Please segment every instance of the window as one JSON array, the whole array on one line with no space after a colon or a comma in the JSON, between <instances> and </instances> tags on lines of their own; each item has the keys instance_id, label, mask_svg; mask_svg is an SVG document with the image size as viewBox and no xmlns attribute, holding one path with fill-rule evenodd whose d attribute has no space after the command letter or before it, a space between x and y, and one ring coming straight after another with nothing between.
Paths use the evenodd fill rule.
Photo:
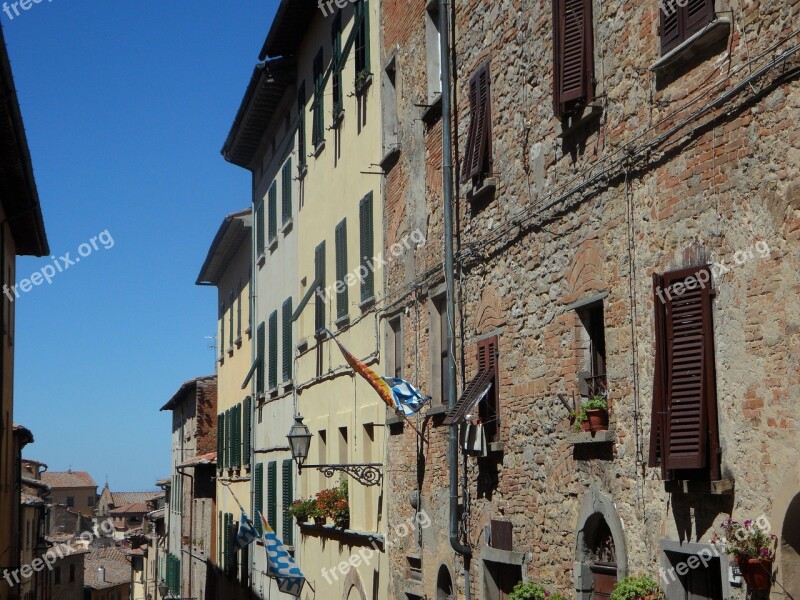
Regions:
<instances>
[{"instance_id":1,"label":"window","mask_svg":"<svg viewBox=\"0 0 800 600\"><path fill-rule=\"evenodd\" d=\"M255 210L256 243L256 257L258 257L264 253L265 245L264 218L264 202L262 198L256 205Z\"/></svg>"},{"instance_id":2,"label":"window","mask_svg":"<svg viewBox=\"0 0 800 600\"><path fill-rule=\"evenodd\" d=\"M655 364L649 466L661 466L664 481L685 479L720 480L720 450L717 411L711 272L707 265L654 275Z\"/></svg>"},{"instance_id":3,"label":"window","mask_svg":"<svg viewBox=\"0 0 800 600\"><path fill-rule=\"evenodd\" d=\"M324 141L324 80L323 51L321 47L313 60L314 96L312 111L312 141L315 151L319 148Z\"/></svg>"},{"instance_id":4,"label":"window","mask_svg":"<svg viewBox=\"0 0 800 600\"><path fill-rule=\"evenodd\" d=\"M229 315L229 346L232 350L234 342L234 305L235 293L233 288L231 288L229 294L229 308L230 306Z\"/></svg>"},{"instance_id":5,"label":"window","mask_svg":"<svg viewBox=\"0 0 800 600\"><path fill-rule=\"evenodd\" d=\"M325 312L326 307L325 294L325 243L324 241L315 248L315 279L317 282L317 291L315 294L315 332L318 336L322 333L326 325Z\"/></svg>"},{"instance_id":6,"label":"window","mask_svg":"<svg viewBox=\"0 0 800 600\"><path fill-rule=\"evenodd\" d=\"M568 116L575 107L588 104L593 99L594 83L593 32L592 0L555 0L553 20L554 60L554 112L559 117Z\"/></svg>"},{"instance_id":7,"label":"window","mask_svg":"<svg viewBox=\"0 0 800 600\"><path fill-rule=\"evenodd\" d=\"M479 183L492 171L491 133L490 62L486 61L482 64L471 77L469 82L470 122L466 147L462 165L462 182L466 183L471 179L474 185Z\"/></svg>"},{"instance_id":8,"label":"window","mask_svg":"<svg viewBox=\"0 0 800 600\"><path fill-rule=\"evenodd\" d=\"M66 500L66 503L67 507L74 507L75 503L75 501L74 497L70 496L68 496Z\"/></svg>"},{"instance_id":9,"label":"window","mask_svg":"<svg viewBox=\"0 0 800 600\"><path fill-rule=\"evenodd\" d=\"M292 379L293 347L292 324L292 298L287 298L282 305L282 338L283 354L282 367L283 381L286 382Z\"/></svg>"},{"instance_id":10,"label":"window","mask_svg":"<svg viewBox=\"0 0 800 600\"><path fill-rule=\"evenodd\" d=\"M263 535L263 525L259 516L258 515L263 513L263 463L258 463L255 467L254 484L254 507L253 514L255 515L256 527L260 535Z\"/></svg>"},{"instance_id":11,"label":"window","mask_svg":"<svg viewBox=\"0 0 800 600\"><path fill-rule=\"evenodd\" d=\"M76 572L75 565L70 565L69 568L69 581L70 583L74 583L76 578Z\"/></svg>"},{"instance_id":12,"label":"window","mask_svg":"<svg viewBox=\"0 0 800 600\"><path fill-rule=\"evenodd\" d=\"M358 27L355 40L355 88L357 92L362 90L370 73L369 20L369 11L367 0L356 0L355 11L355 26Z\"/></svg>"},{"instance_id":13,"label":"window","mask_svg":"<svg viewBox=\"0 0 800 600\"><path fill-rule=\"evenodd\" d=\"M607 386L605 337L604 328L604 309L602 301L577 309L578 322L576 332L579 387L579 391L582 396L589 398L606 394Z\"/></svg>"},{"instance_id":14,"label":"window","mask_svg":"<svg viewBox=\"0 0 800 600\"><path fill-rule=\"evenodd\" d=\"M277 387L277 380L278 376L277 372L278 358L278 315L277 311L273 311L270 315L269 320L269 354L268 383L269 389L273 389Z\"/></svg>"},{"instance_id":15,"label":"window","mask_svg":"<svg viewBox=\"0 0 800 600\"><path fill-rule=\"evenodd\" d=\"M283 511L282 515L283 519L283 542L287 545L294 545L294 536L293 517L287 512L294 499L292 471L293 472L293 459L287 459L282 462L282 472L283 490L282 501Z\"/></svg>"},{"instance_id":16,"label":"window","mask_svg":"<svg viewBox=\"0 0 800 600\"><path fill-rule=\"evenodd\" d=\"M95 502L95 497L93 496L89 496L87 499L87 505L91 507L94 506Z\"/></svg>"},{"instance_id":17,"label":"window","mask_svg":"<svg viewBox=\"0 0 800 600\"><path fill-rule=\"evenodd\" d=\"M337 304L337 319L341 319L348 315L348 288L345 284L345 279L347 272L347 236L346 219L343 219L336 227L335 231L336 273L336 281L335 285Z\"/></svg>"},{"instance_id":18,"label":"window","mask_svg":"<svg viewBox=\"0 0 800 600\"><path fill-rule=\"evenodd\" d=\"M432 103L440 97L442 88L441 81L441 46L440 15L437 0L431 0L428 4L425 16L426 44L426 51L428 102Z\"/></svg>"},{"instance_id":19,"label":"window","mask_svg":"<svg viewBox=\"0 0 800 600\"><path fill-rule=\"evenodd\" d=\"M265 329L265 323L263 322L258 326L257 333L257 367L256 371L257 383L257 392L263 394L265 390L265 359L266 350Z\"/></svg>"},{"instance_id":20,"label":"window","mask_svg":"<svg viewBox=\"0 0 800 600\"><path fill-rule=\"evenodd\" d=\"M307 158L306 149L305 109L306 101L305 82L301 82L298 91L298 100L297 104L298 116L298 167L301 177L304 172Z\"/></svg>"},{"instance_id":21,"label":"window","mask_svg":"<svg viewBox=\"0 0 800 600\"><path fill-rule=\"evenodd\" d=\"M269 525L273 530L277 530L277 464L274 460L268 463L267 476L267 513L266 518Z\"/></svg>"},{"instance_id":22,"label":"window","mask_svg":"<svg viewBox=\"0 0 800 600\"><path fill-rule=\"evenodd\" d=\"M478 372L488 372L491 382L491 386L483 401L479 400L478 413L488 443L498 442L500 438L499 421L499 383L498 360L498 337L492 337L478 343Z\"/></svg>"},{"instance_id":23,"label":"window","mask_svg":"<svg viewBox=\"0 0 800 600\"><path fill-rule=\"evenodd\" d=\"M282 167L282 224L285 225L291 219L292 213L292 186L291 163L291 157L289 157Z\"/></svg>"},{"instance_id":24,"label":"window","mask_svg":"<svg viewBox=\"0 0 800 600\"><path fill-rule=\"evenodd\" d=\"M402 322L400 317L399 317L388 322L388 371L392 377L398 378L402 377L403 354L402 333Z\"/></svg>"},{"instance_id":25,"label":"window","mask_svg":"<svg viewBox=\"0 0 800 600\"><path fill-rule=\"evenodd\" d=\"M269 189L268 196L268 243L271 244L277 238L277 187L275 182L273 182Z\"/></svg>"},{"instance_id":26,"label":"window","mask_svg":"<svg viewBox=\"0 0 800 600\"><path fill-rule=\"evenodd\" d=\"M663 3L659 2L661 47L662 54L666 54L677 47L714 20L715 16L713 0L684 0L678 4L683 4L683 6L676 5L676 0L670 0Z\"/></svg>"},{"instance_id":27,"label":"window","mask_svg":"<svg viewBox=\"0 0 800 600\"><path fill-rule=\"evenodd\" d=\"M374 247L373 206L373 196L371 191L361 201L359 207L360 233L360 250L361 258L360 265L366 269L366 275L361 282L361 303L366 302L374 297L374 280L375 280L372 262Z\"/></svg>"},{"instance_id":28,"label":"window","mask_svg":"<svg viewBox=\"0 0 800 600\"><path fill-rule=\"evenodd\" d=\"M225 348L225 317L226 309L224 301L220 306L220 313L219 317L220 325L220 331L218 343L219 349L219 353L220 359L224 356Z\"/></svg>"},{"instance_id":29,"label":"window","mask_svg":"<svg viewBox=\"0 0 800 600\"><path fill-rule=\"evenodd\" d=\"M61 568L59 567L55 567L54 574L54 583L58 586L61 582Z\"/></svg>"},{"instance_id":30,"label":"window","mask_svg":"<svg viewBox=\"0 0 800 600\"><path fill-rule=\"evenodd\" d=\"M240 279L238 288L239 292L237 302L237 340L241 340L242 332L242 303L244 292L244 288Z\"/></svg>"},{"instance_id":31,"label":"window","mask_svg":"<svg viewBox=\"0 0 800 600\"><path fill-rule=\"evenodd\" d=\"M340 117L344 111L342 83L342 76L343 62L341 57L342 49L341 18L341 12L338 11L333 21L331 33L332 57L332 77L333 99L332 113L334 126Z\"/></svg>"}]
</instances>

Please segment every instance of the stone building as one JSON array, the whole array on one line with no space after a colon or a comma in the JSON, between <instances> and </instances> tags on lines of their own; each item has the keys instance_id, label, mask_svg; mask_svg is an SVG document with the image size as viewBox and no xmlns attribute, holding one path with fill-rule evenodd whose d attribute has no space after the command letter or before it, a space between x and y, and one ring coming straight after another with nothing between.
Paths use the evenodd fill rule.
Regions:
<instances>
[{"instance_id":1,"label":"stone building","mask_svg":"<svg viewBox=\"0 0 800 600\"><path fill-rule=\"evenodd\" d=\"M456 353L448 356L444 320L441 128L436 110L436 4L385 0L382 11L382 77L397 99L383 105L394 157L386 164L385 249L420 227L428 243L405 252L388 266L384 309L388 366L433 394L432 405L417 421L425 440L401 422L390 425L388 511L397 520L423 509L433 522L392 545L390 597L504 599L518 581L532 581L573 598L603 597L626 574L647 574L660 581L669 598L744 597L746 589L708 542L722 519L766 518L780 540L772 594L800 593L800 439L798 435L798 242L800 199L798 135L798 1L693 0L660 13L658 1L621 4L584 1L493 3L457 0L452 10L456 254ZM568 412L595 395L606 396L611 420L607 432L574 433ZM459 452L459 489L448 489L448 423L469 433L469 454ZM447 411L443 370L454 359L459 380L457 410ZM677 577L674 569L702 549L714 554L712 560ZM454 544L448 531L450 492L459 499Z\"/></svg>"}]
</instances>

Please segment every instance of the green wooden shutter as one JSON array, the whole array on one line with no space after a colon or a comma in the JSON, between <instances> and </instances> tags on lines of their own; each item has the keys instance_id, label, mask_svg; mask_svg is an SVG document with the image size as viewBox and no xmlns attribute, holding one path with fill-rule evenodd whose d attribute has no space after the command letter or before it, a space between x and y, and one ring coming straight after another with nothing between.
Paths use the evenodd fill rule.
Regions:
<instances>
[{"instance_id":1,"label":"green wooden shutter","mask_svg":"<svg viewBox=\"0 0 800 600\"><path fill-rule=\"evenodd\" d=\"M238 288L237 311L237 339L241 340L242 330L242 303L244 292L241 279L240 278Z\"/></svg>"},{"instance_id":2,"label":"green wooden shutter","mask_svg":"<svg viewBox=\"0 0 800 600\"><path fill-rule=\"evenodd\" d=\"M257 257L264 253L265 246L264 223L264 203L262 198L256 205L255 217L256 223L255 222L256 234L256 255Z\"/></svg>"},{"instance_id":3,"label":"green wooden shutter","mask_svg":"<svg viewBox=\"0 0 800 600\"><path fill-rule=\"evenodd\" d=\"M221 358L224 357L225 351L225 314L226 310L224 301L220 306L220 334L218 342L219 357Z\"/></svg>"},{"instance_id":4,"label":"green wooden shutter","mask_svg":"<svg viewBox=\"0 0 800 600\"><path fill-rule=\"evenodd\" d=\"M277 187L274 181L269 189L268 204L268 242L270 245L277 235Z\"/></svg>"},{"instance_id":5,"label":"green wooden shutter","mask_svg":"<svg viewBox=\"0 0 800 600\"><path fill-rule=\"evenodd\" d=\"M336 275L336 280L335 285L337 301L337 318L341 319L348 314L348 289L345 283L346 272L347 268L347 236L346 219L343 219L336 227L335 231Z\"/></svg>"},{"instance_id":6,"label":"green wooden shutter","mask_svg":"<svg viewBox=\"0 0 800 600\"><path fill-rule=\"evenodd\" d=\"M223 514L220 510L218 513L218 527L216 539L217 547L217 563L220 568L224 568L223 563L224 542L223 533Z\"/></svg>"},{"instance_id":7,"label":"green wooden shutter","mask_svg":"<svg viewBox=\"0 0 800 600\"><path fill-rule=\"evenodd\" d=\"M241 466L241 404L233 408L234 414L233 457L234 455L233 465L235 469L239 469Z\"/></svg>"},{"instance_id":8,"label":"green wooden shutter","mask_svg":"<svg viewBox=\"0 0 800 600\"><path fill-rule=\"evenodd\" d=\"M254 491L254 502L253 513L256 527L260 535L263 535L263 525L260 516L263 512L263 486L264 482L263 469L263 463L257 463L255 467L254 482L253 481Z\"/></svg>"},{"instance_id":9,"label":"green wooden shutter","mask_svg":"<svg viewBox=\"0 0 800 600\"><path fill-rule=\"evenodd\" d=\"M342 51L341 18L341 12L337 12L332 25L331 35L332 47L332 63L333 75L332 79L333 97L333 104L332 113L335 126L337 119L343 110L342 70L344 64L341 57Z\"/></svg>"},{"instance_id":10,"label":"green wooden shutter","mask_svg":"<svg viewBox=\"0 0 800 600\"><path fill-rule=\"evenodd\" d=\"M298 151L298 167L301 175L305 167L307 158L306 153L306 124L305 120L306 114L306 103L305 82L301 82L298 91L297 101L298 123L298 137L297 141Z\"/></svg>"},{"instance_id":11,"label":"green wooden shutter","mask_svg":"<svg viewBox=\"0 0 800 600\"><path fill-rule=\"evenodd\" d=\"M231 460L230 456L232 444L232 439L231 441L233 426L234 426L231 411L229 408L225 414L226 427L225 434L225 438L224 459L223 463L225 468L230 468L231 464Z\"/></svg>"},{"instance_id":12,"label":"green wooden shutter","mask_svg":"<svg viewBox=\"0 0 800 600\"><path fill-rule=\"evenodd\" d=\"M369 7L366 0L357 0L355 7L355 21L359 27L356 38L355 60L356 82L359 82L359 74L364 73L365 75L370 73L370 40Z\"/></svg>"},{"instance_id":13,"label":"green wooden shutter","mask_svg":"<svg viewBox=\"0 0 800 600\"><path fill-rule=\"evenodd\" d=\"M277 464L274 460L268 463L267 484L268 488L267 513L267 522L274 531L277 527Z\"/></svg>"},{"instance_id":14,"label":"green wooden shutter","mask_svg":"<svg viewBox=\"0 0 800 600\"><path fill-rule=\"evenodd\" d=\"M257 392L262 393L265 391L265 377L264 379L266 355L265 348L265 323L263 322L258 325L257 334L257 357L258 363L256 372L257 382L256 388Z\"/></svg>"},{"instance_id":15,"label":"green wooden shutter","mask_svg":"<svg viewBox=\"0 0 800 600\"><path fill-rule=\"evenodd\" d=\"M244 399L243 408L243 425L242 429L243 441L243 463L246 467L250 465L251 445L251 422L252 400L250 396L248 396Z\"/></svg>"},{"instance_id":16,"label":"green wooden shutter","mask_svg":"<svg viewBox=\"0 0 800 600\"><path fill-rule=\"evenodd\" d=\"M277 387L277 375L278 353L278 314L276 310L270 314L269 321L269 388L273 389Z\"/></svg>"},{"instance_id":17,"label":"green wooden shutter","mask_svg":"<svg viewBox=\"0 0 800 600\"><path fill-rule=\"evenodd\" d=\"M285 163L282 170L282 223L286 224L291 217L292 209L292 187L291 164L291 157L289 157Z\"/></svg>"},{"instance_id":18,"label":"green wooden shutter","mask_svg":"<svg viewBox=\"0 0 800 600\"><path fill-rule=\"evenodd\" d=\"M323 51L321 47L313 60L314 96L312 111L312 143L316 149L324 140L324 89L323 85L324 79L323 56Z\"/></svg>"},{"instance_id":19,"label":"green wooden shutter","mask_svg":"<svg viewBox=\"0 0 800 600\"><path fill-rule=\"evenodd\" d=\"M374 247L373 210L373 202L372 191L361 200L359 207L360 227L360 248L361 260L360 264L366 268L367 274L362 281L361 286L361 302L364 302L374 297L374 275L372 262Z\"/></svg>"},{"instance_id":20,"label":"green wooden shutter","mask_svg":"<svg viewBox=\"0 0 800 600\"><path fill-rule=\"evenodd\" d=\"M218 414L217 435L217 464L218 470L222 470L223 466L224 445L225 425L225 414Z\"/></svg>"},{"instance_id":21,"label":"green wooden shutter","mask_svg":"<svg viewBox=\"0 0 800 600\"><path fill-rule=\"evenodd\" d=\"M315 279L318 283L318 291L321 293L316 293L314 297L315 307L315 333L319 333L324 328L326 323L325 312L326 304L324 295L325 293L325 242L323 241L315 248Z\"/></svg>"},{"instance_id":22,"label":"green wooden shutter","mask_svg":"<svg viewBox=\"0 0 800 600\"><path fill-rule=\"evenodd\" d=\"M292 323L292 299L288 298L282 305L282 335L283 355L282 368L284 381L288 381L292 379L293 348Z\"/></svg>"},{"instance_id":23,"label":"green wooden shutter","mask_svg":"<svg viewBox=\"0 0 800 600\"><path fill-rule=\"evenodd\" d=\"M231 288L229 294L229 334L229 347L232 349L234 342L234 301L235 297L233 288Z\"/></svg>"},{"instance_id":24,"label":"green wooden shutter","mask_svg":"<svg viewBox=\"0 0 800 600\"><path fill-rule=\"evenodd\" d=\"M293 459L288 459L283 461L282 466L283 492L282 500L283 506L283 542L287 545L293 545L294 541L293 536L294 530L292 517L288 511L293 501Z\"/></svg>"}]
</instances>

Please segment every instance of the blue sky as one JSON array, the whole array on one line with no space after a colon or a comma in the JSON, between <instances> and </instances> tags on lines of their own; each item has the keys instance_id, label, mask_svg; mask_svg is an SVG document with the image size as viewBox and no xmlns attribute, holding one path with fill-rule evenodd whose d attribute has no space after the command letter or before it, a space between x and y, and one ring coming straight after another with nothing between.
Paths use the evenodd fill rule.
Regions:
<instances>
[{"instance_id":1,"label":"blue sky","mask_svg":"<svg viewBox=\"0 0 800 600\"><path fill-rule=\"evenodd\" d=\"M193 285L209 246L224 215L249 205L249 173L225 162L219 153L247 84L276 7L276 0L242 0L222 3L217 0L132 1L45 0L12 19L0 12L25 124L52 254L76 256L79 246L107 229L115 244L109 250L100 249L17 300L15 396L14 420L32 429L36 440L24 455L47 462L51 470L89 470L101 488L107 479L116 490L151 489L156 480L169 475L170 418L159 410L184 380L214 372L214 355L205 336L215 335L215 290ZM18 261L17 281L52 261L25 257Z\"/></svg>"}]
</instances>

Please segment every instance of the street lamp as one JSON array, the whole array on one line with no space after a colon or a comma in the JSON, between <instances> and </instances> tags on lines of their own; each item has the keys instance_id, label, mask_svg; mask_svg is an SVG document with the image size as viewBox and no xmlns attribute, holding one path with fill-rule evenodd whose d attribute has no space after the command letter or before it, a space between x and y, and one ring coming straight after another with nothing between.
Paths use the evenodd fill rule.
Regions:
<instances>
[{"instance_id":1,"label":"street lamp","mask_svg":"<svg viewBox=\"0 0 800 600\"><path fill-rule=\"evenodd\" d=\"M352 477L357 481L366 486L376 486L382 484L382 473L380 469L383 465L379 463L369 463L367 464L329 464L305 465L305 468L314 468L321 472L325 477L330 478L337 472L342 472ZM307 426L303 422L303 417L298 414L287 436L292 456L298 467L298 473L301 473L305 462L308 457L312 434Z\"/></svg>"},{"instance_id":2,"label":"street lamp","mask_svg":"<svg viewBox=\"0 0 800 600\"><path fill-rule=\"evenodd\" d=\"M164 580L162 579L159 583L157 587L161 598L166 598L168 593L170 591L168 586Z\"/></svg>"}]
</instances>

